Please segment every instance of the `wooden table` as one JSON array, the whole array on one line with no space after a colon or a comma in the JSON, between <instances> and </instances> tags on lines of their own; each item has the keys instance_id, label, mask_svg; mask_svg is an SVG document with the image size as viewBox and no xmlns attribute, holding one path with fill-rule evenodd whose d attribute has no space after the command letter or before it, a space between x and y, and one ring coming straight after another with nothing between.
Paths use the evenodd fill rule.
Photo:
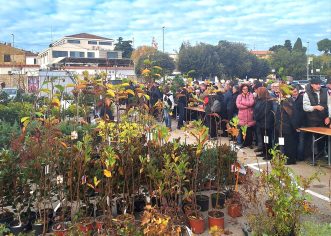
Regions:
<instances>
[{"instance_id":1,"label":"wooden table","mask_svg":"<svg viewBox=\"0 0 331 236\"><path fill-rule=\"evenodd\" d=\"M198 117L203 120L204 116L203 118L205 112L203 108L201 107L192 107L188 106L190 107L185 107L187 111L188 110L190 112L189 115L189 120L191 120L191 112L194 111L198 113Z\"/></svg>"},{"instance_id":2,"label":"wooden table","mask_svg":"<svg viewBox=\"0 0 331 236\"><path fill-rule=\"evenodd\" d=\"M314 149L314 145L317 141L326 136L328 136L328 164L330 167L331 163L331 130L330 128L322 127L308 127L304 128L299 128L300 131L312 133L313 137L312 142L313 160L313 165L315 164ZM315 138L315 134L321 134L322 136L316 139Z\"/></svg>"}]
</instances>

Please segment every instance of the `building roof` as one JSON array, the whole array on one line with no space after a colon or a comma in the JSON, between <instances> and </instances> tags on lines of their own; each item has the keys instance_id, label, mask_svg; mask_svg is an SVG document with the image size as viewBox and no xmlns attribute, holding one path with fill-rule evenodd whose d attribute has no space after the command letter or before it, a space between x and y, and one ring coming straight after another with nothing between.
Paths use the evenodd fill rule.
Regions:
<instances>
[{"instance_id":1,"label":"building roof","mask_svg":"<svg viewBox=\"0 0 331 236\"><path fill-rule=\"evenodd\" d=\"M268 51L268 50L263 51L261 50L262 51L255 50L251 50L250 52L255 55L267 55L272 53L272 51Z\"/></svg>"},{"instance_id":2,"label":"building roof","mask_svg":"<svg viewBox=\"0 0 331 236\"><path fill-rule=\"evenodd\" d=\"M99 36L91 34L85 33L78 33L80 34L76 34L67 36L65 37L80 38L95 39L111 40L112 40L112 39Z\"/></svg>"},{"instance_id":3,"label":"building roof","mask_svg":"<svg viewBox=\"0 0 331 236\"><path fill-rule=\"evenodd\" d=\"M32 51L27 51L22 49L22 51L26 54L24 55L33 57L38 56L38 53L30 52Z\"/></svg>"}]
</instances>

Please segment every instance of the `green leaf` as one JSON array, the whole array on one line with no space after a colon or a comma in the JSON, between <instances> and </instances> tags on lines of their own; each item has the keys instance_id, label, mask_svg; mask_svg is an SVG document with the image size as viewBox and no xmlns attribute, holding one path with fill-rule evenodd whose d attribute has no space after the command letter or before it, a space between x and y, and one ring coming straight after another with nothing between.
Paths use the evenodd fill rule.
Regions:
<instances>
[{"instance_id":1,"label":"green leaf","mask_svg":"<svg viewBox=\"0 0 331 236\"><path fill-rule=\"evenodd\" d=\"M49 94L50 94L51 91L48 89L44 88L39 90L41 92L43 92Z\"/></svg>"},{"instance_id":2,"label":"green leaf","mask_svg":"<svg viewBox=\"0 0 331 236\"><path fill-rule=\"evenodd\" d=\"M35 112L35 115L39 117L42 117L43 115L43 113L39 112Z\"/></svg>"},{"instance_id":3,"label":"green leaf","mask_svg":"<svg viewBox=\"0 0 331 236\"><path fill-rule=\"evenodd\" d=\"M22 117L21 119L21 123L25 123L24 122L29 120L31 118L29 117Z\"/></svg>"},{"instance_id":4,"label":"green leaf","mask_svg":"<svg viewBox=\"0 0 331 236\"><path fill-rule=\"evenodd\" d=\"M61 92L65 91L64 90L64 86L60 85L56 85L54 87L56 88Z\"/></svg>"}]
</instances>

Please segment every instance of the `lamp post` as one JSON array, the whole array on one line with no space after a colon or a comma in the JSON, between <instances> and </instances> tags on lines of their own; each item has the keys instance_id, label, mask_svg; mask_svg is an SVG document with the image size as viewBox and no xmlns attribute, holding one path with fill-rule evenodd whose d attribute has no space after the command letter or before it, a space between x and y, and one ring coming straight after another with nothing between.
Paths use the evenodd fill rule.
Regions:
<instances>
[{"instance_id":1,"label":"lamp post","mask_svg":"<svg viewBox=\"0 0 331 236\"><path fill-rule=\"evenodd\" d=\"M163 31L163 54L164 52L164 34L165 26L162 27Z\"/></svg>"},{"instance_id":2,"label":"lamp post","mask_svg":"<svg viewBox=\"0 0 331 236\"><path fill-rule=\"evenodd\" d=\"M309 40L307 43L307 69L306 67L307 72L306 70L307 76L306 74L307 77L307 81L309 78L309 52L308 54L309 50Z\"/></svg>"},{"instance_id":3,"label":"lamp post","mask_svg":"<svg viewBox=\"0 0 331 236\"><path fill-rule=\"evenodd\" d=\"M14 47L14 34L11 34L12 38L12 47Z\"/></svg>"}]
</instances>

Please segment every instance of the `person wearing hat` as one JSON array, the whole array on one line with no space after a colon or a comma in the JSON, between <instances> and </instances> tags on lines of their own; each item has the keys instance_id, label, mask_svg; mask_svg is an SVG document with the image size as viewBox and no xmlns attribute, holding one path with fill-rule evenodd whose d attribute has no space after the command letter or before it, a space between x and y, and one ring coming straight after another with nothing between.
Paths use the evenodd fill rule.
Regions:
<instances>
[{"instance_id":1,"label":"person wearing hat","mask_svg":"<svg viewBox=\"0 0 331 236\"><path fill-rule=\"evenodd\" d=\"M328 120L327 118L326 122L328 125L330 129L331 127L331 77L327 79L326 85L328 92L327 91L328 95L328 103L327 101L328 107Z\"/></svg>"},{"instance_id":2,"label":"person wearing hat","mask_svg":"<svg viewBox=\"0 0 331 236\"><path fill-rule=\"evenodd\" d=\"M306 127L325 127L328 123L328 93L326 89L321 88L321 81L319 77L315 77L310 80L310 83L306 87L306 91L303 97L303 109L305 112L306 118ZM312 154L311 139L312 134L307 134L306 136L307 138L305 143L306 149L308 156L306 157L311 157ZM318 156L323 155L325 146L325 139L323 138L318 141L318 152L319 152Z\"/></svg>"}]
</instances>

